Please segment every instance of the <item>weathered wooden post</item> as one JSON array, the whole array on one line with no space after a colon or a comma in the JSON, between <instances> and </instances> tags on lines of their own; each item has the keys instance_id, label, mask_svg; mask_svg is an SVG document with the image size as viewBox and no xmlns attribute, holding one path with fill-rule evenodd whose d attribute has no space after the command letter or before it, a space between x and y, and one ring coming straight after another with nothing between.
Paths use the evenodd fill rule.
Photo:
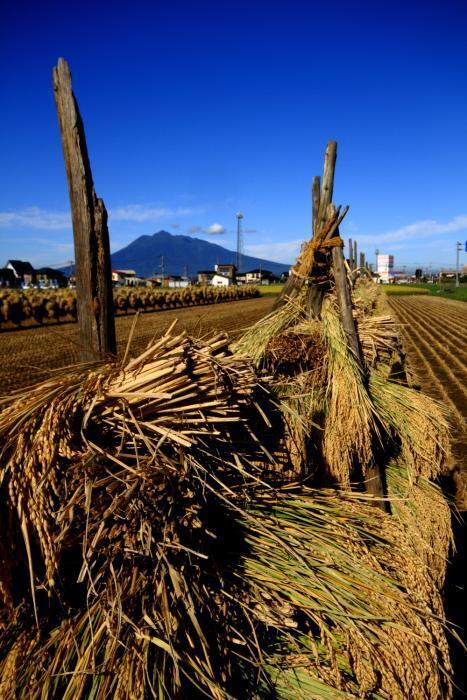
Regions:
<instances>
[{"instance_id":1,"label":"weathered wooden post","mask_svg":"<svg viewBox=\"0 0 467 700\"><path fill-rule=\"evenodd\" d=\"M79 331L80 357L81 361L92 361L116 354L116 344L107 213L103 200L96 197L87 149L83 124L72 89L70 69L66 61L61 57L53 71L53 87L59 122L71 205L75 252L77 311Z\"/></svg>"},{"instance_id":2,"label":"weathered wooden post","mask_svg":"<svg viewBox=\"0 0 467 700\"><path fill-rule=\"evenodd\" d=\"M360 252L360 257L359 266L362 271L365 269L365 254L362 252Z\"/></svg>"},{"instance_id":3,"label":"weathered wooden post","mask_svg":"<svg viewBox=\"0 0 467 700\"><path fill-rule=\"evenodd\" d=\"M322 184L319 207L318 220L318 225L321 227L325 225L327 218L327 210L332 201L333 189L335 166L337 154L337 141L329 141L325 153Z\"/></svg>"},{"instance_id":4,"label":"weathered wooden post","mask_svg":"<svg viewBox=\"0 0 467 700\"><path fill-rule=\"evenodd\" d=\"M349 347L363 376L366 375L356 328L352 310L352 301L344 261L343 245L332 247L332 259L333 271L343 327ZM366 469L366 491L379 499L384 499L385 493L382 473L377 463ZM337 153L337 144L330 142L334 144L332 169L328 174L329 179L328 188L332 196L335 164ZM357 266L357 244L354 240L353 265ZM376 503L382 510L387 510L387 506L384 500L380 500ZM334 235L339 236L338 228ZM326 170L326 156L325 158L325 172Z\"/></svg>"},{"instance_id":5,"label":"weathered wooden post","mask_svg":"<svg viewBox=\"0 0 467 700\"><path fill-rule=\"evenodd\" d=\"M312 234L315 235L317 229L318 223L318 218L320 203L321 183L320 185L321 180L320 176L314 176L312 183Z\"/></svg>"},{"instance_id":6,"label":"weathered wooden post","mask_svg":"<svg viewBox=\"0 0 467 700\"><path fill-rule=\"evenodd\" d=\"M349 264L350 270L353 270L354 269L353 260L353 247L352 238L349 238L348 240L349 254Z\"/></svg>"},{"instance_id":7,"label":"weathered wooden post","mask_svg":"<svg viewBox=\"0 0 467 700\"><path fill-rule=\"evenodd\" d=\"M353 269L354 271L357 267L358 262L357 247L357 242L355 239L354 243L353 262Z\"/></svg>"}]
</instances>

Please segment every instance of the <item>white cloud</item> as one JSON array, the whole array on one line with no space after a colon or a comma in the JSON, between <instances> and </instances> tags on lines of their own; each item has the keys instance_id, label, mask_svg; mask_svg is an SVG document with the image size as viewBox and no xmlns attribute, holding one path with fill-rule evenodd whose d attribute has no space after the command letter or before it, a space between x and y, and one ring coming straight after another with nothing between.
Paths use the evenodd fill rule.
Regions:
<instances>
[{"instance_id":1,"label":"white cloud","mask_svg":"<svg viewBox=\"0 0 467 700\"><path fill-rule=\"evenodd\" d=\"M403 241L423 240L423 238L435 235L454 233L460 231L467 230L467 216L458 216L445 223L441 223L431 219L423 220L395 229L390 230L379 234L359 234L357 239L360 244L374 244L389 243Z\"/></svg>"},{"instance_id":2,"label":"white cloud","mask_svg":"<svg viewBox=\"0 0 467 700\"><path fill-rule=\"evenodd\" d=\"M208 227L203 230L206 234L214 235L218 235L223 234L226 232L226 228L222 225L218 223L214 223Z\"/></svg>"},{"instance_id":3,"label":"white cloud","mask_svg":"<svg viewBox=\"0 0 467 700\"><path fill-rule=\"evenodd\" d=\"M58 230L71 229L71 216L69 211L59 211L47 210L36 207L29 207L20 210L0 212L0 227L9 228L31 228L43 230ZM151 205L131 204L108 209L110 222L121 221L126 221L138 223L155 221L160 219L200 215L206 210L202 207L185 207L175 208L155 207Z\"/></svg>"},{"instance_id":4,"label":"white cloud","mask_svg":"<svg viewBox=\"0 0 467 700\"><path fill-rule=\"evenodd\" d=\"M154 221L162 218L184 216L191 216L200 214L204 212L203 207L181 207L176 209L163 207L156 207L149 205L130 204L123 206L109 209L109 219L112 221L126 221L139 222Z\"/></svg>"},{"instance_id":5,"label":"white cloud","mask_svg":"<svg viewBox=\"0 0 467 700\"><path fill-rule=\"evenodd\" d=\"M291 264L295 261L300 250L303 240L293 240L284 242L248 245L245 246L245 250L246 254L280 263Z\"/></svg>"},{"instance_id":6,"label":"white cloud","mask_svg":"<svg viewBox=\"0 0 467 700\"><path fill-rule=\"evenodd\" d=\"M52 211L41 209L37 207L30 207L14 212L0 212L0 226L12 228L22 227L46 230L59 230L71 228L71 217L69 212Z\"/></svg>"}]
</instances>

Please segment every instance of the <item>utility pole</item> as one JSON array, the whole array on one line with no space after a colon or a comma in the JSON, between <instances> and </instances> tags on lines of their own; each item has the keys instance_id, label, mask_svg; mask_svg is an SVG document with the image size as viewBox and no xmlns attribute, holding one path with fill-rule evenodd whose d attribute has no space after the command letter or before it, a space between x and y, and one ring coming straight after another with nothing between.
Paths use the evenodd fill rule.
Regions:
<instances>
[{"instance_id":1,"label":"utility pole","mask_svg":"<svg viewBox=\"0 0 467 700\"><path fill-rule=\"evenodd\" d=\"M237 223L237 249L236 262L237 272L240 272L241 264L242 264L243 244L241 222L243 218L243 214L239 211L236 215Z\"/></svg>"},{"instance_id":2,"label":"utility pole","mask_svg":"<svg viewBox=\"0 0 467 700\"><path fill-rule=\"evenodd\" d=\"M457 241L456 246L456 281L455 285L457 289L459 286L459 255L462 248L462 243Z\"/></svg>"}]
</instances>

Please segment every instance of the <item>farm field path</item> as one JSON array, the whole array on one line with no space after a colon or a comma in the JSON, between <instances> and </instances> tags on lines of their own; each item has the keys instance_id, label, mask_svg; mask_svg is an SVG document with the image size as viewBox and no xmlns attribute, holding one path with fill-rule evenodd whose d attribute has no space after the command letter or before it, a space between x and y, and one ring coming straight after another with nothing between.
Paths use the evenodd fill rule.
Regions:
<instances>
[{"instance_id":1,"label":"farm field path","mask_svg":"<svg viewBox=\"0 0 467 700\"><path fill-rule=\"evenodd\" d=\"M0 396L47 378L52 370L78 363L78 327L76 323L68 323L61 326L32 327L27 329L0 333ZM200 336L213 331L224 331L233 336L238 335L243 329L247 328L272 309L274 297L265 297L141 314L138 319L131 346L130 355L135 356L142 351L152 339L161 336L174 320L178 319L179 328L195 336ZM116 317L117 348L119 357L123 356L135 315Z\"/></svg>"},{"instance_id":2,"label":"farm field path","mask_svg":"<svg viewBox=\"0 0 467 700\"><path fill-rule=\"evenodd\" d=\"M450 413L453 432L453 452L457 465L467 473L467 303L425 296L388 297L388 302L396 318L401 325L402 338L408 357L409 367L425 392L445 404Z\"/></svg>"}]
</instances>

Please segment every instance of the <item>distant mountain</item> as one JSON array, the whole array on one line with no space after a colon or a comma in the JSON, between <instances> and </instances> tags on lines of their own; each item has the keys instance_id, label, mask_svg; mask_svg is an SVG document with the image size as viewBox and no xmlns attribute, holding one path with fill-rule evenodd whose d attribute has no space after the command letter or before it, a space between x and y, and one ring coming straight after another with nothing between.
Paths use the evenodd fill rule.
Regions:
<instances>
[{"instance_id":1,"label":"distant mountain","mask_svg":"<svg viewBox=\"0 0 467 700\"><path fill-rule=\"evenodd\" d=\"M150 277L161 273L161 255L164 259L164 273L171 275L182 275L187 270L188 276L193 277L200 270L212 270L216 263L227 264L236 262L236 253L216 244L190 236L178 235L173 235L165 231L160 231L151 235L142 235L124 248L119 250L111 255L113 269L134 269L139 276ZM244 255L242 259L242 272L261 267L274 273L278 274L289 269L289 265Z\"/></svg>"}]
</instances>

